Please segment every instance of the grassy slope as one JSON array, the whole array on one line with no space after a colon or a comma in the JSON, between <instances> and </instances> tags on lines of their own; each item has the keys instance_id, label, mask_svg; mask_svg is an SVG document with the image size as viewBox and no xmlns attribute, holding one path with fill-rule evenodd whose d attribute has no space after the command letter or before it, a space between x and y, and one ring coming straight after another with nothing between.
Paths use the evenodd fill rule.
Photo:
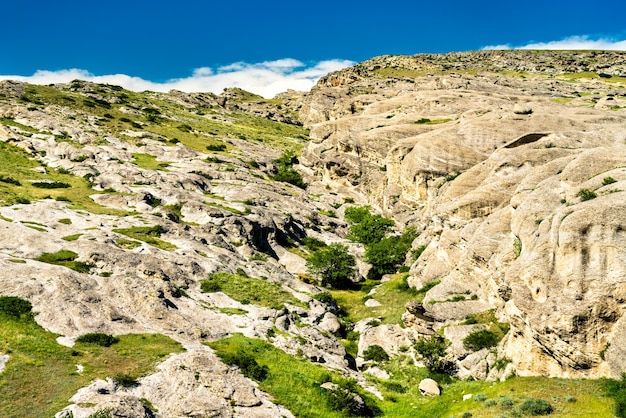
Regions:
<instances>
[{"instance_id":1,"label":"grassy slope","mask_svg":"<svg viewBox=\"0 0 626 418\"><path fill-rule=\"evenodd\" d=\"M431 398L420 395L418 388L420 380L430 376L426 370L415 368L407 357L398 357L381 366L392 373L392 378L386 383L372 378L372 383L376 384L386 399L376 401L384 416L398 418L405 417L420 418L453 417L468 412L474 417L518 416L519 407L526 399L539 398L549 401L555 409L551 416L562 417L613 417L613 400L604 396L605 386L603 381L552 379L536 377L516 377L503 382L461 381L449 381L443 384L443 393L441 397ZM340 381L340 376L308 361L296 359L260 340L235 335L209 345L221 356L245 352L253 354L258 364L269 367L268 377L259 383L259 387L273 396L275 401L286 406L298 417L328 417L343 416L328 406L323 390L319 390L319 384L327 380ZM462 401L463 394L484 395L483 401L470 400ZM502 399L509 399L513 404L509 407Z\"/></svg>"},{"instance_id":2,"label":"grassy slope","mask_svg":"<svg viewBox=\"0 0 626 418\"><path fill-rule=\"evenodd\" d=\"M69 399L79 388L90 384L93 380L122 373L138 377L148 374L167 354L183 351L181 345L162 335L128 335L120 336L120 342L107 348L94 345L77 343L73 348L61 346L56 341L57 335L44 330L31 319L14 320L0 314L0 352L8 353L10 357L4 372L0 374L0 417L50 417L67 405ZM84 365L84 370L80 375L76 370L76 364Z\"/></svg>"}]
</instances>

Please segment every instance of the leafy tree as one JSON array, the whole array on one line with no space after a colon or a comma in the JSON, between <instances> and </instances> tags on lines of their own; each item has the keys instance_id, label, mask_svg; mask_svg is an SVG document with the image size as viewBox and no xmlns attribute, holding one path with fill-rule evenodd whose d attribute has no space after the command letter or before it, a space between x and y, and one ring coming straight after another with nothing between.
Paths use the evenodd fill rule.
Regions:
<instances>
[{"instance_id":1,"label":"leafy tree","mask_svg":"<svg viewBox=\"0 0 626 418\"><path fill-rule=\"evenodd\" d=\"M416 238L417 234L414 228L409 228L399 237L386 237L377 242L372 243L367 246L365 254L365 260L372 264L371 274L375 276L381 276L385 274L396 272L397 268L405 262L407 253L411 247L412 241Z\"/></svg>"},{"instance_id":2,"label":"leafy tree","mask_svg":"<svg viewBox=\"0 0 626 418\"><path fill-rule=\"evenodd\" d=\"M345 214L347 220L353 223L349 229L348 239L367 245L375 243L383 239L394 224L394 221L376 214L371 214L368 207L360 207L358 208L350 208L346 209Z\"/></svg>"},{"instance_id":3,"label":"leafy tree","mask_svg":"<svg viewBox=\"0 0 626 418\"><path fill-rule=\"evenodd\" d=\"M308 271L319 278L321 285L333 288L345 288L350 286L351 282L350 278L354 277L355 269L355 257L349 253L347 246L338 243L334 243L313 253L306 263Z\"/></svg>"},{"instance_id":4,"label":"leafy tree","mask_svg":"<svg viewBox=\"0 0 626 418\"><path fill-rule=\"evenodd\" d=\"M422 357L428 370L432 372L442 372L445 368L445 361L442 359L445 354L447 345L444 339L438 336L434 336L429 338L423 337L419 339L415 345L415 349Z\"/></svg>"}]
</instances>

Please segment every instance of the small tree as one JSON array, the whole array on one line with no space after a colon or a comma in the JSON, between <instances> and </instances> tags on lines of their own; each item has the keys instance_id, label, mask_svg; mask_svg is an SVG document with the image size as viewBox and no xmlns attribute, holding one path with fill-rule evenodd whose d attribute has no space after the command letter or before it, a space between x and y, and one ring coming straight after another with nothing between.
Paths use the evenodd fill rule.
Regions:
<instances>
[{"instance_id":1,"label":"small tree","mask_svg":"<svg viewBox=\"0 0 626 418\"><path fill-rule=\"evenodd\" d=\"M317 251L307 260L306 265L308 271L319 279L322 286L326 286L332 288L347 288L351 283L351 279L355 273L355 257L349 253L347 246L338 243L334 243Z\"/></svg>"},{"instance_id":2,"label":"small tree","mask_svg":"<svg viewBox=\"0 0 626 418\"><path fill-rule=\"evenodd\" d=\"M445 367L445 362L442 358L445 354L447 345L444 339L438 336L434 336L429 338L423 337L419 339L415 345L415 349L422 357L428 370L432 372L441 372Z\"/></svg>"},{"instance_id":3,"label":"small tree","mask_svg":"<svg viewBox=\"0 0 626 418\"><path fill-rule=\"evenodd\" d=\"M378 276L390 273L395 273L398 267L405 262L407 253L411 247L412 242L417 236L415 229L410 227L399 237L386 237L377 242L372 243L367 246L365 254L365 260L372 264L372 274Z\"/></svg>"},{"instance_id":4,"label":"small tree","mask_svg":"<svg viewBox=\"0 0 626 418\"><path fill-rule=\"evenodd\" d=\"M390 229L394 225L394 221L379 215L371 214L368 207L361 207L357 208L347 208L345 212L345 216L348 221L352 223L349 229L348 239L367 245L375 243L383 239Z\"/></svg>"}]
</instances>

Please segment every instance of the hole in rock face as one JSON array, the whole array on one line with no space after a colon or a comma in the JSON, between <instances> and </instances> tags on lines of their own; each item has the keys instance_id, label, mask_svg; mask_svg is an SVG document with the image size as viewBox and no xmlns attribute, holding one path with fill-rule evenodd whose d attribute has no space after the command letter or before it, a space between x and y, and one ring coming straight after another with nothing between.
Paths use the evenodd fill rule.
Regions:
<instances>
[{"instance_id":1,"label":"hole in rock face","mask_svg":"<svg viewBox=\"0 0 626 418\"><path fill-rule=\"evenodd\" d=\"M514 148L535 142L544 137L548 135L547 133L531 133L525 135L510 143L503 148Z\"/></svg>"}]
</instances>

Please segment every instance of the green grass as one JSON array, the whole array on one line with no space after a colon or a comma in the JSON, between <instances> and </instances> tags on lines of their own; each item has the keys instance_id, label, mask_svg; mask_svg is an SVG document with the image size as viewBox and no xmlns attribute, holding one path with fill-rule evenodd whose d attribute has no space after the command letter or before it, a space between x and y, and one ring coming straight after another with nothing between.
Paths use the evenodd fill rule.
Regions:
<instances>
[{"instance_id":1,"label":"green grass","mask_svg":"<svg viewBox=\"0 0 626 418\"><path fill-rule=\"evenodd\" d=\"M391 372L392 378L384 383L372 377L371 382L375 383L386 399L377 402L384 416L397 418L406 417L424 418L461 416L465 412L471 412L472 416L486 418L510 414L528 399L545 399L556 408L551 416L564 417L613 417L613 400L605 396L607 384L601 380L575 380L534 377L515 377L504 382L460 381L429 375L426 369L417 369L407 356L399 356L383 364L384 368ZM252 354L259 365L268 367L269 371L266 378L259 382L260 389L272 395L277 403L284 405L299 417L331 417L340 416L327 405L324 394L318 387L320 382L340 379L337 375L317 365L292 357L260 340L248 338L238 334L209 344L220 357L233 356L243 352ZM443 389L441 397L423 397L418 390L419 382L425 377L433 377L441 383ZM486 400L492 399L497 402L461 401L464 394L482 394ZM507 406L507 402L500 402L506 398L512 402L512 406Z\"/></svg>"},{"instance_id":2,"label":"green grass","mask_svg":"<svg viewBox=\"0 0 626 418\"><path fill-rule=\"evenodd\" d=\"M272 396L275 403L285 405L296 417L307 418L317 417L330 418L338 418L348 416L333 409L329 403L326 390L320 388L320 384L331 380L339 384L343 379L338 374L304 360L297 359L261 340L244 337L240 333L209 344L216 351L217 355L224 358L237 356L241 353L248 353L253 356L257 363L268 368L267 376L259 384L259 388Z\"/></svg>"},{"instance_id":3,"label":"green grass","mask_svg":"<svg viewBox=\"0 0 626 418\"><path fill-rule=\"evenodd\" d=\"M159 225L154 226L143 226L145 227L136 226L129 228L123 228L113 229L113 232L120 233L136 240L142 241L162 250L172 251L177 248L175 245L163 240L159 238L163 232L163 228ZM123 248L130 249L134 244L125 241L120 245L121 240L117 239L118 246L123 246Z\"/></svg>"},{"instance_id":4,"label":"green grass","mask_svg":"<svg viewBox=\"0 0 626 418\"><path fill-rule=\"evenodd\" d=\"M148 154L140 153L133 153L133 164L134 164L141 168L150 170L154 170L169 171L165 169L170 165L168 162L161 162L157 161L156 157Z\"/></svg>"},{"instance_id":5,"label":"green grass","mask_svg":"<svg viewBox=\"0 0 626 418\"><path fill-rule=\"evenodd\" d=\"M4 372L0 373L0 416L20 418L35 417L51 417L68 404L68 400L79 388L90 384L93 380L122 373L137 377L143 376L151 372L156 364L169 354L183 351L181 345L167 337L160 335L122 335L118 343L110 347L104 347L78 343L72 349L56 343L57 335L43 329L30 318L12 319L0 313L0 352L9 353L10 357ZM84 365L84 371L80 375L76 371L76 364Z\"/></svg>"},{"instance_id":6,"label":"green grass","mask_svg":"<svg viewBox=\"0 0 626 418\"><path fill-rule=\"evenodd\" d=\"M524 401L533 398L546 399L556 408L551 416L568 417L613 417L613 400L604 396L607 384L601 380L580 380L554 379L538 377L514 377L503 382L463 381L454 380L447 383L441 377L433 376L442 386L442 396L435 398L429 398L421 396L418 389L419 381L429 375L426 369L416 369L407 357L399 356L382 366L393 374L390 383L404 386L406 393L388 390L386 385L378 383L385 399L380 405L387 417L411 417L422 418L460 416L465 412L471 412L473 417L489 418L504 415L510 416L513 409L517 410ZM486 406L484 402L462 401L463 394L482 394L488 399L497 400L496 406ZM504 396L514 402L512 408L502 407L500 401ZM568 402L567 397L575 397L576 402Z\"/></svg>"},{"instance_id":7,"label":"green grass","mask_svg":"<svg viewBox=\"0 0 626 418\"><path fill-rule=\"evenodd\" d=\"M124 238L119 238L115 240L115 245L123 249L131 250L140 246L141 246L141 243L137 241Z\"/></svg>"},{"instance_id":8,"label":"green grass","mask_svg":"<svg viewBox=\"0 0 626 418\"><path fill-rule=\"evenodd\" d=\"M11 144L0 142L0 177L14 179L18 184L0 181L0 205L6 206L49 198L67 201L72 208L85 210L97 214L125 215L129 212L106 208L95 203L89 196L98 193L91 188L89 183L86 179L48 168L46 174L33 171L35 167L43 166L23 150ZM46 188L36 187L37 184L47 183L54 184L65 184L69 186L65 188Z\"/></svg>"},{"instance_id":9,"label":"green grass","mask_svg":"<svg viewBox=\"0 0 626 418\"><path fill-rule=\"evenodd\" d=\"M76 233L78 234L74 234L62 237L63 240L68 241L74 241L78 239L78 238L84 234L81 233Z\"/></svg>"},{"instance_id":10,"label":"green grass","mask_svg":"<svg viewBox=\"0 0 626 418\"><path fill-rule=\"evenodd\" d=\"M68 250L60 250L54 253L44 253L35 260L50 264L59 265L66 267L81 273L88 273L93 266L91 263L76 261L78 254L72 251Z\"/></svg>"},{"instance_id":11,"label":"green grass","mask_svg":"<svg viewBox=\"0 0 626 418\"><path fill-rule=\"evenodd\" d=\"M329 290L333 297L346 313L348 318L354 322L370 317L382 317L381 323L386 324L397 324L401 322L401 317L405 310L405 304L412 300L422 300L423 294L419 293L414 289L409 288L406 284L407 273L398 273L391 276L391 280L381 284L372 298L373 298L382 304L378 307L368 307L364 305L367 294L372 288L381 282L374 280L368 280L356 285L355 289L347 290Z\"/></svg>"},{"instance_id":12,"label":"green grass","mask_svg":"<svg viewBox=\"0 0 626 418\"><path fill-rule=\"evenodd\" d=\"M290 293L282 289L278 284L270 282L266 280L247 276L242 273L234 274L223 272L213 274L201 282L201 290L204 292L211 292L220 291L226 294L233 299L244 304L250 303L261 306L279 309L286 303L306 307L303 303L299 301Z\"/></svg>"}]
</instances>

